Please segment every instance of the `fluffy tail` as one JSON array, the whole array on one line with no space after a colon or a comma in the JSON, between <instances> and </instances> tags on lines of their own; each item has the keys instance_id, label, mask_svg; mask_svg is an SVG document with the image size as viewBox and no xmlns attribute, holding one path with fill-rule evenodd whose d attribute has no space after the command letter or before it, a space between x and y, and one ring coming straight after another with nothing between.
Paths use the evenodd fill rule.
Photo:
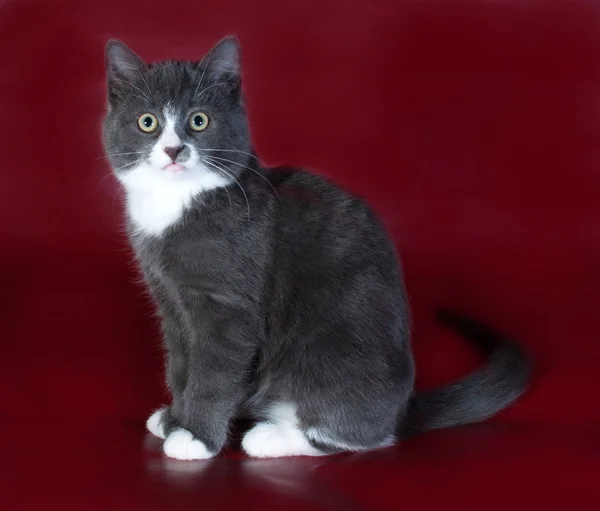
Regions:
<instances>
[{"instance_id":1,"label":"fluffy tail","mask_svg":"<svg viewBox=\"0 0 600 511\"><path fill-rule=\"evenodd\" d=\"M446 310L438 311L438 319L444 324L460 332L478 347L490 354L487 364L464 378L441 388L429 392L413 394L409 403L408 413L401 424L400 438L405 438L430 430L446 428L480 422L491 417L512 404L527 390L531 370L529 360L525 353L511 341L487 327L475 321Z\"/></svg>"}]
</instances>

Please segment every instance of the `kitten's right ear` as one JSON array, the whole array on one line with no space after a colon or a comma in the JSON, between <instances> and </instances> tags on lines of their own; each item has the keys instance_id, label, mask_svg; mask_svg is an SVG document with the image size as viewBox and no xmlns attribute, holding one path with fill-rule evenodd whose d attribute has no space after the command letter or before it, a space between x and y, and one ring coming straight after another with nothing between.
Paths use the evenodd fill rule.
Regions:
<instances>
[{"instance_id":1,"label":"kitten's right ear","mask_svg":"<svg viewBox=\"0 0 600 511\"><path fill-rule=\"evenodd\" d=\"M105 64L108 83L110 91L114 92L125 87L131 87L134 83L140 79L141 75L146 69L146 64L131 50L122 42L115 40L109 40L106 45L105 52Z\"/></svg>"},{"instance_id":2,"label":"kitten's right ear","mask_svg":"<svg viewBox=\"0 0 600 511\"><path fill-rule=\"evenodd\" d=\"M241 71L240 43L237 37L230 35L220 40L208 53L202 60L210 71L214 80L218 81L224 78L239 80Z\"/></svg>"}]
</instances>

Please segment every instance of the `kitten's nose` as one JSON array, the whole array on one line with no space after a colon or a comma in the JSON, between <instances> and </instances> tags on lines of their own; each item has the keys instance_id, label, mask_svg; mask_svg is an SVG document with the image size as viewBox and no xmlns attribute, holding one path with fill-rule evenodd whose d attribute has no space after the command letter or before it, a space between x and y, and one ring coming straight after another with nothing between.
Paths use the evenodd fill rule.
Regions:
<instances>
[{"instance_id":1,"label":"kitten's nose","mask_svg":"<svg viewBox=\"0 0 600 511\"><path fill-rule=\"evenodd\" d=\"M174 147L166 147L164 148L164 152L171 158L173 162L175 162L179 153L183 150L183 146L178 146Z\"/></svg>"}]
</instances>

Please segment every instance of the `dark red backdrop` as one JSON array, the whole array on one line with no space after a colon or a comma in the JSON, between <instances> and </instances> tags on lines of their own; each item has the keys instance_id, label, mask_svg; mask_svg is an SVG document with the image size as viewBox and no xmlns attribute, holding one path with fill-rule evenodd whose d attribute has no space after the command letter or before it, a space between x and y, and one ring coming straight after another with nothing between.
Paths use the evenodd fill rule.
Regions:
<instances>
[{"instance_id":1,"label":"dark red backdrop","mask_svg":"<svg viewBox=\"0 0 600 511\"><path fill-rule=\"evenodd\" d=\"M0 203L2 328L0 352L0 491L3 509L174 509L193 504L196 509L276 509L397 510L409 507L456 509L591 509L600 470L600 350L597 306L600 301L600 11L593 2L493 1L240 0L146 1L0 0ZM143 420L163 400L160 342L148 302L138 287L122 233L117 188L102 157L100 126L104 100L103 47L108 37L120 37L148 60L169 57L196 59L226 33L237 33L243 44L244 76L253 131L259 154L268 164L291 163L327 174L368 199L386 219L405 262L407 283L415 313L415 342L421 386L435 385L471 369L476 360L464 343L437 328L430 317L434 305L451 306L485 320L522 340L538 362L533 389L520 404L487 425L430 434L381 453L314 460L247 461L234 454L211 463L170 463L159 456L157 444L144 438Z\"/></svg>"}]
</instances>

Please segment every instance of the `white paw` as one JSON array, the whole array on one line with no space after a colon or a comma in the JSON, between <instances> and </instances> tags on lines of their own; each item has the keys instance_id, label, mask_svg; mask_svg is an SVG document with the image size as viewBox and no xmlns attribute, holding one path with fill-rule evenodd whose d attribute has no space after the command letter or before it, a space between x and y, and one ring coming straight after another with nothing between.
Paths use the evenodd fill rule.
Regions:
<instances>
[{"instance_id":1,"label":"white paw","mask_svg":"<svg viewBox=\"0 0 600 511\"><path fill-rule=\"evenodd\" d=\"M157 410L150 416L146 422L146 427L149 432L153 435L161 439L165 439L165 435L164 428L162 422L163 414L165 413L165 409L162 408Z\"/></svg>"},{"instance_id":2,"label":"white paw","mask_svg":"<svg viewBox=\"0 0 600 511\"><path fill-rule=\"evenodd\" d=\"M163 450L168 457L181 460L196 460L212 458L215 455L208 450L203 442L195 438L192 433L182 428L178 428L168 435L164 443Z\"/></svg>"},{"instance_id":3,"label":"white paw","mask_svg":"<svg viewBox=\"0 0 600 511\"><path fill-rule=\"evenodd\" d=\"M249 456L261 458L276 458L294 456L319 456L324 454L311 445L302 432L297 428L290 424L284 423L277 424L265 423L259 423L244 436L242 443L242 447Z\"/></svg>"}]
</instances>

